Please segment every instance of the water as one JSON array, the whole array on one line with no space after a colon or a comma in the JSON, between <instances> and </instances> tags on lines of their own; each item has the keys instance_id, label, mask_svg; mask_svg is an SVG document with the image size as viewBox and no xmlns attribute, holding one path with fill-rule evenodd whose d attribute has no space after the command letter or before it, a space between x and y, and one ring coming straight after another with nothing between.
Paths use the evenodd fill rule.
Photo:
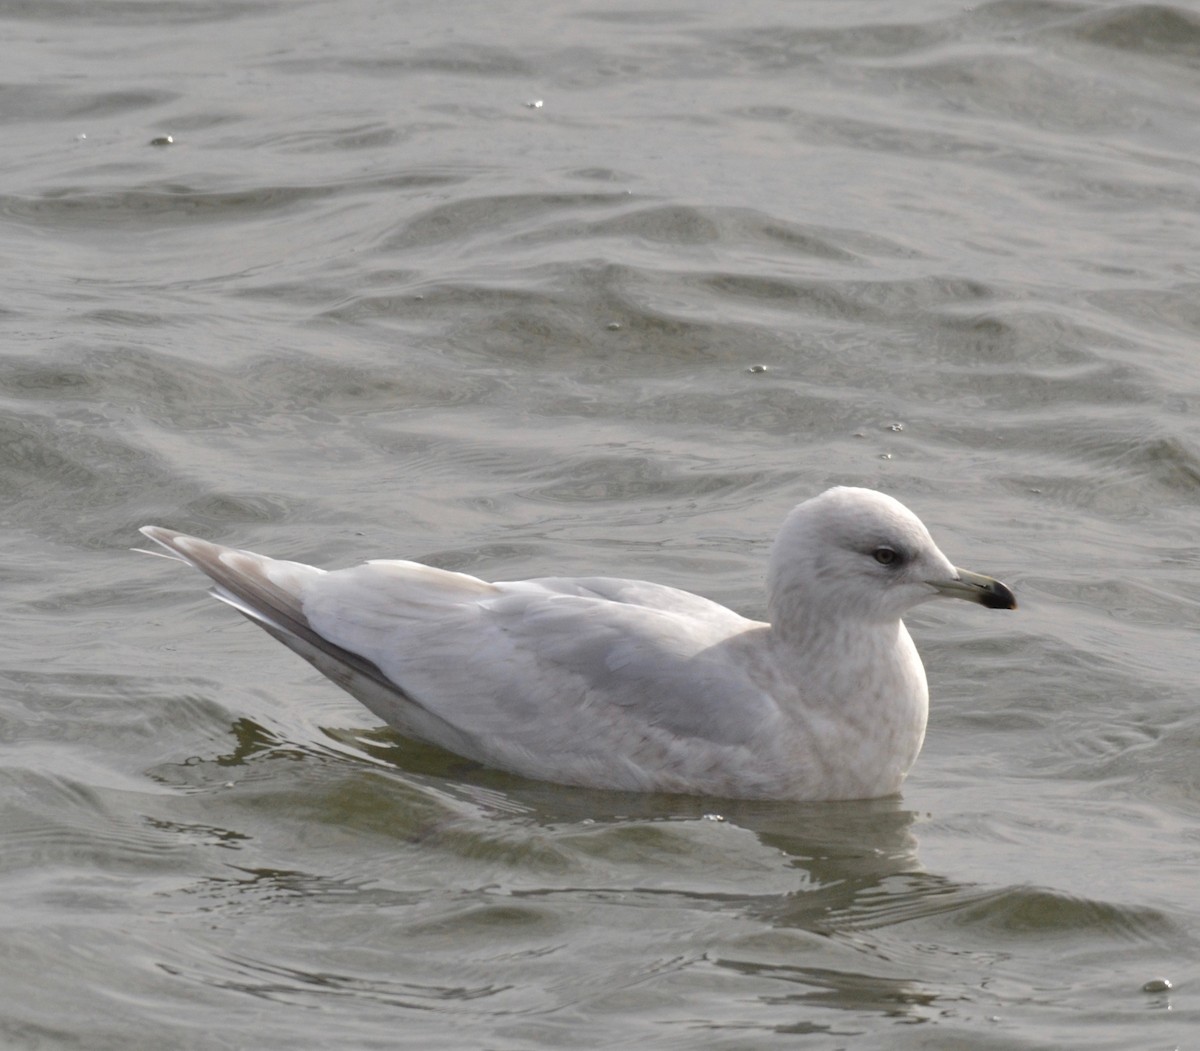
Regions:
<instances>
[{"instance_id":1,"label":"water","mask_svg":"<svg viewBox=\"0 0 1200 1051\"><path fill-rule=\"evenodd\" d=\"M633 1047L1174 1048L1196 1043L1200 973L1200 710L1197 706L1200 256L1200 10L1193 6L1055 2L616 5L143 2L2 4L0 235L6 278L0 313L0 496L7 655L0 669L0 1043L21 1048ZM322 565L397 554L494 577L601 571L683 585L760 616L762 568L772 534L790 505L836 482L883 487L917 510L952 559L1014 585L1020 612L928 607L911 619L935 695L927 746L901 798L807 807L593 793L522 782L401 741L265 636L204 597L198 577L127 553L146 521Z\"/></svg>"}]
</instances>

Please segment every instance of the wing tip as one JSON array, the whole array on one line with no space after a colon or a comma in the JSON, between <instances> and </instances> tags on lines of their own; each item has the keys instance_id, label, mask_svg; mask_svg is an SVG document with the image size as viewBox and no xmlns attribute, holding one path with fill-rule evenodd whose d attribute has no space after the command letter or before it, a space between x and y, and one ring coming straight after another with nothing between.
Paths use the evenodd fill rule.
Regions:
<instances>
[{"instance_id":1,"label":"wing tip","mask_svg":"<svg viewBox=\"0 0 1200 1051\"><path fill-rule=\"evenodd\" d=\"M154 542L169 549L176 549L179 539L190 539L187 534L155 525L146 525L139 528L139 533Z\"/></svg>"},{"instance_id":2,"label":"wing tip","mask_svg":"<svg viewBox=\"0 0 1200 1051\"><path fill-rule=\"evenodd\" d=\"M185 538L186 534L153 525L147 525L139 528L139 533L165 550L155 550L138 547L131 548L135 552L182 561L190 561L178 543L179 538Z\"/></svg>"}]
</instances>

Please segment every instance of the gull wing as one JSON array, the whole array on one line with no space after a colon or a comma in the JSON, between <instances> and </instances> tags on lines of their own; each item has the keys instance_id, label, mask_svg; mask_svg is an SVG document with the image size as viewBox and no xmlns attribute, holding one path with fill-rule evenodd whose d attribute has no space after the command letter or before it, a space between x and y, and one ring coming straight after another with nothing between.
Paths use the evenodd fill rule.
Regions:
<instances>
[{"instance_id":1,"label":"gull wing","mask_svg":"<svg viewBox=\"0 0 1200 1051\"><path fill-rule=\"evenodd\" d=\"M647 787L653 771L711 766L726 749L750 749L778 720L778 708L732 651L741 652L743 636L763 627L697 596L649 583L598 578L491 583L411 562L381 561L332 572L237 551L151 527L145 534L214 579L213 593L270 632L400 731L487 763L554 780Z\"/></svg>"}]
</instances>

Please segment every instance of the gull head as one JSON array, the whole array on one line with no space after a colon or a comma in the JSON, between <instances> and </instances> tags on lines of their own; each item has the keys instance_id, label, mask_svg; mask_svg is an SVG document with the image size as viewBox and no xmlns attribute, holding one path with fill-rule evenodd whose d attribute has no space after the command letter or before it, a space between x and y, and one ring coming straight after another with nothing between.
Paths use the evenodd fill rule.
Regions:
<instances>
[{"instance_id":1,"label":"gull head","mask_svg":"<svg viewBox=\"0 0 1200 1051\"><path fill-rule=\"evenodd\" d=\"M838 486L797 506L786 519L773 548L767 576L771 622L779 628L810 623L813 617L824 622L847 619L878 623L895 622L910 608L937 597L963 598L990 608L1013 609L1017 603L1009 587L990 577L956 568L936 545L923 523L899 501L878 491Z\"/></svg>"}]
</instances>

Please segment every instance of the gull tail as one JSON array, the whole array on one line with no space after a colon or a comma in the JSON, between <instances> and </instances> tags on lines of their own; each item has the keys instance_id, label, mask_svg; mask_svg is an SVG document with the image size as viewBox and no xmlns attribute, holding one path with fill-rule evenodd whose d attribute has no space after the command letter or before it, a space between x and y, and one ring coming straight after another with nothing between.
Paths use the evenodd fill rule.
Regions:
<instances>
[{"instance_id":1,"label":"gull tail","mask_svg":"<svg viewBox=\"0 0 1200 1051\"><path fill-rule=\"evenodd\" d=\"M326 571L305 564L274 559L247 551L230 548L158 526L145 526L139 531L165 551L135 549L144 553L169 558L194 566L214 582L209 594L237 610L314 666L318 671L355 695L361 679L394 695L397 689L375 664L327 640L312 627L303 611L302 595L305 585Z\"/></svg>"}]
</instances>

